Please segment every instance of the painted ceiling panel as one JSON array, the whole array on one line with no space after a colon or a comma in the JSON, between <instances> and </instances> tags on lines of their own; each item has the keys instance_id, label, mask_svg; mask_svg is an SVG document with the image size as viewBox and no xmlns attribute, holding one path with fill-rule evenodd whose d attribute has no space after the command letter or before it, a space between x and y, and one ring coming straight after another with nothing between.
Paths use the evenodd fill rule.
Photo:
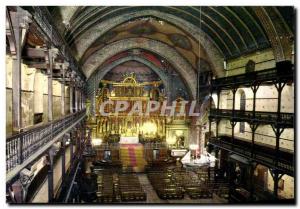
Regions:
<instances>
[{"instance_id":1,"label":"painted ceiling panel","mask_svg":"<svg viewBox=\"0 0 300 209\"><path fill-rule=\"evenodd\" d=\"M174 15L187 21L198 27L208 34L209 36L221 51L226 59L235 57L241 54L247 53L257 49L271 47L265 31L254 11L253 7L213 7L181 6L177 7L171 6L137 6L133 7L127 6L122 6L120 7L114 6L112 7L78 7L78 12L71 18L70 27L66 30L65 37L69 44L72 45L76 39L81 38L83 33L91 28L95 24L110 18L135 12L147 9L152 9ZM283 18L287 20L287 25L292 25L290 15L283 15ZM280 8L279 12L280 14L287 10ZM200 20L204 21L202 24Z\"/></svg>"},{"instance_id":2,"label":"painted ceiling panel","mask_svg":"<svg viewBox=\"0 0 300 209\"><path fill-rule=\"evenodd\" d=\"M134 14L140 13L151 10L175 17L184 21L199 29L198 33L204 33L207 41L211 43L224 59L232 59L251 52L271 47L270 38L270 33L261 21L261 17L257 17L256 7L246 7L220 6L218 7L198 6L100 6L84 6L70 8L64 7L49 7L54 19L59 20L59 16L64 17L65 23L65 28L63 35L72 49L76 52L78 44L80 44L80 52L77 58L82 65L93 53L109 44L124 39L140 37L156 40L164 43L175 49L180 55L190 62L193 67L197 69L197 63L200 58L211 62L207 56L209 48L202 49L201 44L206 44L204 40L197 37L188 30L183 30L179 25L175 26L169 23L164 22L160 27L158 22L148 24L143 22L143 18L148 18L152 15L144 16L134 16ZM279 26L288 30L293 30L293 7L264 7L267 15L270 17L271 21L275 21L274 25L283 23L284 27ZM96 41L91 41L85 46L83 40L90 39L89 31L95 31L95 26L116 17L124 20L112 25L106 33L101 33ZM102 31L102 28L97 29Z\"/></svg>"}]
</instances>

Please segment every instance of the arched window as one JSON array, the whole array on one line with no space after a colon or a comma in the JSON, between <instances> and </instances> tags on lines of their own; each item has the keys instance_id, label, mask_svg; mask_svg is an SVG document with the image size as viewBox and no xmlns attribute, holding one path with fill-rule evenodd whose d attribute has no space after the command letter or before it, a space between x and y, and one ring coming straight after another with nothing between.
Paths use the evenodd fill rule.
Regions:
<instances>
[{"instance_id":1,"label":"arched window","mask_svg":"<svg viewBox=\"0 0 300 209\"><path fill-rule=\"evenodd\" d=\"M246 99L245 92L242 90L240 93L240 109L241 111L245 111L246 107ZM245 122L240 122L240 133L244 133L245 131Z\"/></svg>"}]
</instances>

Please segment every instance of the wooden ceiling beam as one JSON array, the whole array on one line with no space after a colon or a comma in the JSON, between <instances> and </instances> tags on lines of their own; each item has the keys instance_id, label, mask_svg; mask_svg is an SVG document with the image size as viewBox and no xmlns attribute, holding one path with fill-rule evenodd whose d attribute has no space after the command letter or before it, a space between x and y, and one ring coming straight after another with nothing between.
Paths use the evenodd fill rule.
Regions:
<instances>
[{"instance_id":1,"label":"wooden ceiling beam","mask_svg":"<svg viewBox=\"0 0 300 209\"><path fill-rule=\"evenodd\" d=\"M25 63L28 67L32 68L43 69L47 69L48 65L47 63L43 62L28 61L24 61L24 65ZM53 70L58 70L60 71L61 69L61 65L64 63L56 62L54 63L53 64Z\"/></svg>"}]
</instances>

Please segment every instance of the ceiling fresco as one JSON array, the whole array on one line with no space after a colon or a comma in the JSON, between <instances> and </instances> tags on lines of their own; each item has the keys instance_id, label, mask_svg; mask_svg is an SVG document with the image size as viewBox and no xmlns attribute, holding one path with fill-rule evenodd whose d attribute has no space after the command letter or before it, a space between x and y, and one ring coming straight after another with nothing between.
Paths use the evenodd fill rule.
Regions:
<instances>
[{"instance_id":1,"label":"ceiling fresco","mask_svg":"<svg viewBox=\"0 0 300 209\"><path fill-rule=\"evenodd\" d=\"M155 40L158 40L171 46L177 50L183 56L190 62L195 69L197 65L197 61L200 57L205 58L207 57L206 53L195 39L192 39L188 34L181 30L163 21L153 18L149 17L149 18L136 19L136 20L123 24L109 31L102 36L97 39L92 45L84 54L80 61L84 63L91 54L105 46L111 43L119 40L126 39L134 37L143 37Z\"/></svg>"},{"instance_id":2,"label":"ceiling fresco","mask_svg":"<svg viewBox=\"0 0 300 209\"><path fill-rule=\"evenodd\" d=\"M151 52L147 54L138 54L138 56L148 59L152 56L159 55L159 61L149 59L154 64L162 64L160 60L165 60L173 66L175 70L187 83L191 81L193 86L195 81L191 78L195 77L198 71L212 71L215 76L224 76L223 62L253 52L267 48L273 48L275 60L287 59L292 49L294 21L291 7L253 7L241 6L237 7L227 6L214 7L210 6L111 6L85 6L71 7L64 6L60 7L47 7L57 25L59 30L71 49L75 58L79 61L81 68L88 80L96 70L101 70L102 66L109 65L110 61L124 56L131 57L133 49ZM32 37L28 37L34 45L40 43ZM206 63L203 68L201 63Z\"/></svg>"},{"instance_id":3,"label":"ceiling fresco","mask_svg":"<svg viewBox=\"0 0 300 209\"><path fill-rule=\"evenodd\" d=\"M128 61L114 68L105 75L104 80L115 81L120 82L124 79L124 75L127 73L133 73L136 75L136 79L138 82L157 81L161 80L159 77L153 70L141 63L136 61Z\"/></svg>"}]
</instances>

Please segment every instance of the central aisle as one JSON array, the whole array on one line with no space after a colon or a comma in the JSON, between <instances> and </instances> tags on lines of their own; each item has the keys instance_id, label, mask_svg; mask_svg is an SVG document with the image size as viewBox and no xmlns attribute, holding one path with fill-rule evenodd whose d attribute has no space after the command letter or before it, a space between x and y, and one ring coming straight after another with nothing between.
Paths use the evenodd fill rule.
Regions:
<instances>
[{"instance_id":1,"label":"central aisle","mask_svg":"<svg viewBox=\"0 0 300 209\"><path fill-rule=\"evenodd\" d=\"M144 157L144 147L142 144L138 143L136 144L120 144L120 159L122 163L123 168L131 168L136 172L143 172L145 167L147 164L147 163Z\"/></svg>"}]
</instances>

